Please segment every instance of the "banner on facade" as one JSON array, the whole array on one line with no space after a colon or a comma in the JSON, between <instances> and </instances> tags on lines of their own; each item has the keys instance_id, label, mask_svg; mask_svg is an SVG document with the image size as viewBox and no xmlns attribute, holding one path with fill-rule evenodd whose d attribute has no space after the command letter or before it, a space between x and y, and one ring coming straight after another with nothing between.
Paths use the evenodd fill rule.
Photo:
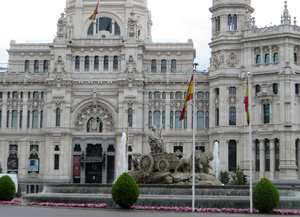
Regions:
<instances>
[{"instance_id":1,"label":"banner on facade","mask_svg":"<svg viewBox=\"0 0 300 217\"><path fill-rule=\"evenodd\" d=\"M80 174L81 168L80 164L81 156L74 156L73 161L73 176L80 176L81 172Z\"/></svg>"},{"instance_id":2,"label":"banner on facade","mask_svg":"<svg viewBox=\"0 0 300 217\"><path fill-rule=\"evenodd\" d=\"M7 172L11 172L13 171L17 172L18 170L18 158L8 158L7 167Z\"/></svg>"},{"instance_id":3,"label":"banner on facade","mask_svg":"<svg viewBox=\"0 0 300 217\"><path fill-rule=\"evenodd\" d=\"M28 172L37 172L38 174L39 170L39 159L28 159Z\"/></svg>"}]
</instances>

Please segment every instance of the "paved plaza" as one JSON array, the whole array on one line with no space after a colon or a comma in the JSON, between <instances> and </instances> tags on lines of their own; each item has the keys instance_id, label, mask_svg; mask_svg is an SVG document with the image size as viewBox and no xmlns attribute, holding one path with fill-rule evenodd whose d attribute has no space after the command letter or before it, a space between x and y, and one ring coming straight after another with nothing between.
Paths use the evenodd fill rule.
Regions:
<instances>
[{"instance_id":1,"label":"paved plaza","mask_svg":"<svg viewBox=\"0 0 300 217\"><path fill-rule=\"evenodd\" d=\"M202 213L180 212L176 212L142 211L131 210L111 209L83 209L71 208L73 209L65 208L56 208L36 207L15 205L1 204L0 207L0 217L93 217L97 216L106 217L121 217L119 216L126 217L158 217L190 217L199 216L203 217L207 216L211 217L218 216L235 216L233 217L248 216L251 214L231 214L233 213L225 214L221 213L217 214L209 213ZM262 215L252 214L256 217L264 216L266 215ZM279 216L277 215L267 215L270 216Z\"/></svg>"}]
</instances>

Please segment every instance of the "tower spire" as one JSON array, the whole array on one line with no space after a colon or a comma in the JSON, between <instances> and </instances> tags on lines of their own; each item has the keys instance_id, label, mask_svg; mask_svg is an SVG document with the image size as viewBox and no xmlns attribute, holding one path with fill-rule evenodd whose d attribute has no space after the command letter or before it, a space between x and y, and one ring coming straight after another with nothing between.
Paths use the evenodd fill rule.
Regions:
<instances>
[{"instance_id":1,"label":"tower spire","mask_svg":"<svg viewBox=\"0 0 300 217\"><path fill-rule=\"evenodd\" d=\"M283 14L281 17L281 24L284 25L290 25L291 23L291 15L290 17L289 12L287 8L287 1L285 1L285 4Z\"/></svg>"}]
</instances>

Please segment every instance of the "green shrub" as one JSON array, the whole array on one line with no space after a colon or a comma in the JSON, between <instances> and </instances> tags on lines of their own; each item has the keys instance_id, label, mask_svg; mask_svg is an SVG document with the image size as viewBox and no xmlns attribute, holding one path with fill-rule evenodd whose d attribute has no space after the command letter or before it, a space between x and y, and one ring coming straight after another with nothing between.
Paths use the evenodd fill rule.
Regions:
<instances>
[{"instance_id":1,"label":"green shrub","mask_svg":"<svg viewBox=\"0 0 300 217\"><path fill-rule=\"evenodd\" d=\"M278 191L275 185L270 181L266 178L262 178L255 186L253 189L253 204L254 208L258 209L261 213L267 213L273 211L274 207L275 209L279 203L280 199L280 196Z\"/></svg>"},{"instance_id":2,"label":"green shrub","mask_svg":"<svg viewBox=\"0 0 300 217\"><path fill-rule=\"evenodd\" d=\"M233 173L231 173L232 183L234 185L242 185L243 183L243 170L239 168L241 167L237 166L238 167L234 168Z\"/></svg>"},{"instance_id":3,"label":"green shrub","mask_svg":"<svg viewBox=\"0 0 300 217\"><path fill-rule=\"evenodd\" d=\"M125 209L129 209L138 199L140 192L137 184L133 177L131 176L127 173L123 173L116 181L113 185L111 190L112 198L116 204L118 204L121 208Z\"/></svg>"},{"instance_id":4,"label":"green shrub","mask_svg":"<svg viewBox=\"0 0 300 217\"><path fill-rule=\"evenodd\" d=\"M227 184L228 184L230 179L229 174L227 171L225 171L223 173L222 169L219 174L219 178L220 182L226 185Z\"/></svg>"},{"instance_id":5,"label":"green shrub","mask_svg":"<svg viewBox=\"0 0 300 217\"><path fill-rule=\"evenodd\" d=\"M203 169L203 173L208 174L209 174L209 168L208 167L204 167Z\"/></svg>"},{"instance_id":6,"label":"green shrub","mask_svg":"<svg viewBox=\"0 0 300 217\"><path fill-rule=\"evenodd\" d=\"M5 175L0 178L0 201L10 201L15 198L16 190L15 184L9 176Z\"/></svg>"},{"instance_id":7,"label":"green shrub","mask_svg":"<svg viewBox=\"0 0 300 217\"><path fill-rule=\"evenodd\" d=\"M0 172L1 174L3 170L1 166L1 162L0 164Z\"/></svg>"}]
</instances>

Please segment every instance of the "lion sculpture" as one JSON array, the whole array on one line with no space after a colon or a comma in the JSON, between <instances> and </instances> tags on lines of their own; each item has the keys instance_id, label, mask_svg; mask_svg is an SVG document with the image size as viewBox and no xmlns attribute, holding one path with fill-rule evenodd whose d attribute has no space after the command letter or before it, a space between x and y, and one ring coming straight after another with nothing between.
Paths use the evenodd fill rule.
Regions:
<instances>
[{"instance_id":1,"label":"lion sculpture","mask_svg":"<svg viewBox=\"0 0 300 217\"><path fill-rule=\"evenodd\" d=\"M208 152L196 151L195 156L195 163L196 167L195 168L195 172L200 173L202 172L204 168L208 168L212 169L212 168L209 164L214 158L212 152ZM175 172L179 172L188 173L192 172L193 168L192 164L193 162L192 155L189 157L181 158L175 170Z\"/></svg>"}]
</instances>

